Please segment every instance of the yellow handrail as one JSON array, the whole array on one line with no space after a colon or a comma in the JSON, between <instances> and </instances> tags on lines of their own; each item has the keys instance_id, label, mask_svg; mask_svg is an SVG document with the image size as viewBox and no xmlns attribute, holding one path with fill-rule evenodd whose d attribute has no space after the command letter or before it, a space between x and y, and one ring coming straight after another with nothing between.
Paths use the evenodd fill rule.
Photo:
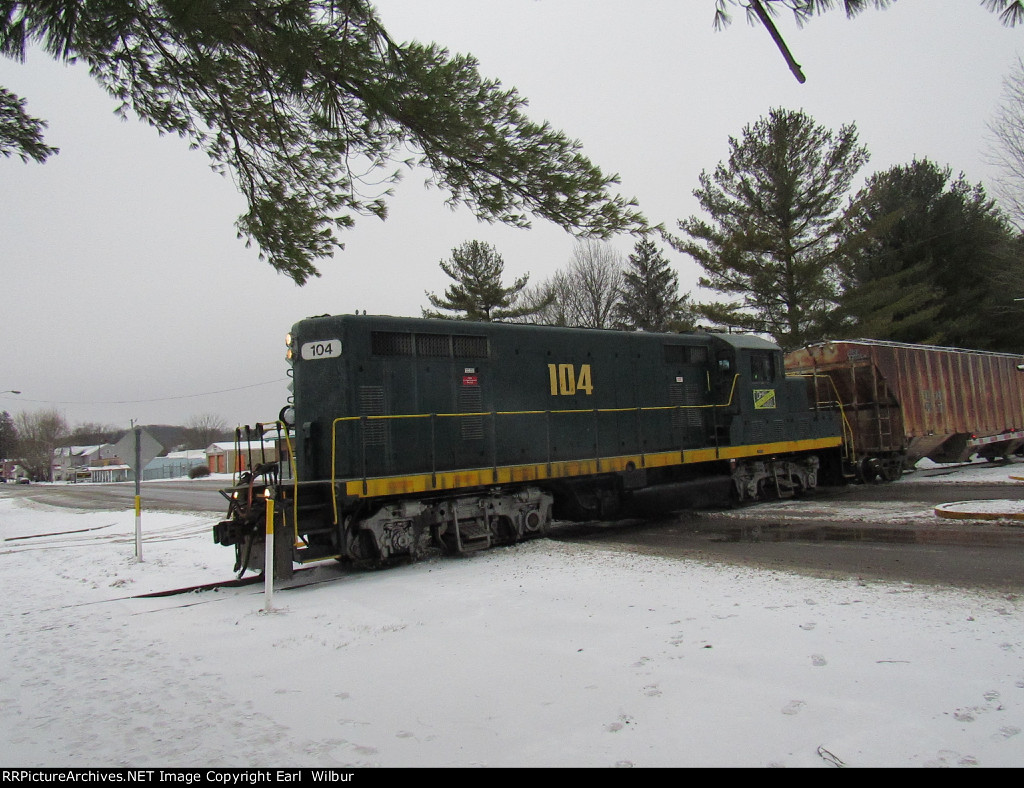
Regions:
<instances>
[{"instance_id":1,"label":"yellow handrail","mask_svg":"<svg viewBox=\"0 0 1024 788\"><path fill-rule=\"evenodd\" d=\"M298 542L298 485L297 468L295 460L294 449L292 444L288 424L279 420L274 423L278 428L280 436L282 426L284 437L287 447L291 472L293 491L293 518L294 542Z\"/></svg>"},{"instance_id":2,"label":"yellow handrail","mask_svg":"<svg viewBox=\"0 0 1024 788\"><path fill-rule=\"evenodd\" d=\"M337 490L336 486L337 478L336 460L337 456L337 427L339 423L364 420L373 421L432 418L462 418L469 417L562 414L637 412L692 409L703 409L726 408L732 405L739 376L735 374L732 381L729 398L725 403L717 404L637 407L633 408L602 408L553 410L497 411L459 413L411 414L348 416L335 418L332 422L331 449L331 494L334 523L338 523Z\"/></svg>"},{"instance_id":3,"label":"yellow handrail","mask_svg":"<svg viewBox=\"0 0 1024 788\"><path fill-rule=\"evenodd\" d=\"M835 407L839 412L844 435L844 444L848 444L847 459L856 461L856 454L853 429L847 417L840 393L833 378L829 375L816 373L808 374L792 374L787 377L809 378L815 381L815 390L816 406L821 407ZM816 381L821 377L827 380L835 395L834 401L817 400L817 394L818 390Z\"/></svg>"}]
</instances>

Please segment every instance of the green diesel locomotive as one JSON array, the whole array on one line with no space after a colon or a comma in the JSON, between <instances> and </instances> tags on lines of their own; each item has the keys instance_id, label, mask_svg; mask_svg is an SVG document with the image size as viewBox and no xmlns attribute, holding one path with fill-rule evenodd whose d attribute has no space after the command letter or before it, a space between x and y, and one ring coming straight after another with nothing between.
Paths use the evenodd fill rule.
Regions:
<instances>
[{"instance_id":1,"label":"green diesel locomotive","mask_svg":"<svg viewBox=\"0 0 1024 788\"><path fill-rule=\"evenodd\" d=\"M436 548L461 553L544 534L552 520L603 520L693 506L725 498L737 501L788 495L816 486L822 474L840 474L844 439L839 411L810 399L807 380L786 376L782 352L775 344L753 336L712 333L668 334L358 315L312 317L295 324L287 340L293 398L274 426L276 452L263 463L251 453L237 485L229 491L229 518L215 526L215 540L236 549L236 571L263 568L269 500L277 576L287 576L294 564L331 558L372 563L419 557ZM268 427L252 432L262 448Z\"/></svg>"}]
</instances>

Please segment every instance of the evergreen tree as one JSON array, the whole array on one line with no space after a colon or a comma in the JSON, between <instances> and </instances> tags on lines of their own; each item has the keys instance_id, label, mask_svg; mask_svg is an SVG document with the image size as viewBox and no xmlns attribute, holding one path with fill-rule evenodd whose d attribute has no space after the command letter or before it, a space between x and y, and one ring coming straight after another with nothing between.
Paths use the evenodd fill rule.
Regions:
<instances>
[{"instance_id":1,"label":"evergreen tree","mask_svg":"<svg viewBox=\"0 0 1024 788\"><path fill-rule=\"evenodd\" d=\"M0 461L12 458L16 451L17 439L17 432L12 418L6 410L0 413Z\"/></svg>"},{"instance_id":2,"label":"evergreen tree","mask_svg":"<svg viewBox=\"0 0 1024 788\"><path fill-rule=\"evenodd\" d=\"M701 173L700 186L694 193L710 221L693 216L678 223L689 238L668 238L677 249L692 256L705 271L699 285L729 296L733 300L698 304L695 311L714 323L772 335L784 348L795 348L821 336L822 326L837 297L836 264L843 233L842 203L856 173L869 157L865 148L858 145L855 125L843 126L836 136L801 112L773 108L768 116L745 128L741 139L731 138L729 162L719 164L713 174Z\"/></svg>"},{"instance_id":3,"label":"evergreen tree","mask_svg":"<svg viewBox=\"0 0 1024 788\"><path fill-rule=\"evenodd\" d=\"M512 320L542 309L544 304L522 304L518 298L528 282L528 274L518 278L509 288L503 285L504 260L492 245L473 240L453 249L451 260L439 262L440 267L455 283L449 286L442 297L430 293L426 294L431 304L438 309L458 313L452 316L423 309L423 317L443 318L448 317L477 321Z\"/></svg>"},{"instance_id":4,"label":"evergreen tree","mask_svg":"<svg viewBox=\"0 0 1024 788\"><path fill-rule=\"evenodd\" d=\"M778 7L782 7L792 11L798 23L802 24L808 21L815 15L828 12L837 6L842 7L847 16L851 18L871 7L882 10L892 4L895 0L715 0L714 25L719 29L728 25L732 21L728 6L738 6L744 9L751 23L763 23L763 15L774 16ZM1002 24L1012 27L1024 20L1024 0L982 0L982 4L991 11L998 14Z\"/></svg>"},{"instance_id":5,"label":"evergreen tree","mask_svg":"<svg viewBox=\"0 0 1024 788\"><path fill-rule=\"evenodd\" d=\"M45 121L29 116L25 111L25 101L0 86L0 154L9 157L13 154L18 155L26 163L30 158L42 164L50 155L57 153L58 149L50 147L43 142L43 130L46 126Z\"/></svg>"},{"instance_id":6,"label":"evergreen tree","mask_svg":"<svg viewBox=\"0 0 1024 788\"><path fill-rule=\"evenodd\" d=\"M992 350L1017 350L1022 346L1016 326L1024 311L1013 298L1024 293L1020 248L1006 219L980 185L971 186L962 175L953 180L951 170L924 159L874 174L851 204L847 219L848 233L857 242L849 244L841 268L841 311L845 323L838 331L841 335Z\"/></svg>"},{"instance_id":7,"label":"evergreen tree","mask_svg":"<svg viewBox=\"0 0 1024 788\"><path fill-rule=\"evenodd\" d=\"M798 24L802 25L814 15L830 11L840 5L850 19L871 6L881 10L887 7L895 0L716 0L715 7L714 25L717 30L727 26L732 22L728 6L739 6L745 9L749 22L763 26L775 43L794 76L803 84L806 80L800 65L796 62L773 20L778 8L785 8L792 11ZM982 4L991 11L999 14L1000 20L1006 27L1012 27L1024 20L1024 0L982 0Z\"/></svg>"},{"instance_id":8,"label":"evergreen tree","mask_svg":"<svg viewBox=\"0 0 1024 788\"><path fill-rule=\"evenodd\" d=\"M620 299L615 309L616 327L656 332L692 330L694 324L688 295L680 296L678 290L678 276L652 240L645 239L636 243L633 254L629 256L620 291Z\"/></svg>"},{"instance_id":9,"label":"evergreen tree","mask_svg":"<svg viewBox=\"0 0 1024 788\"><path fill-rule=\"evenodd\" d=\"M217 170L231 173L249 206L237 223L240 235L257 244L270 264L300 284L318 273L315 262L342 247L334 233L353 224L355 215L385 216L390 189L405 165L421 165L432 171L430 182L449 191L451 204L466 204L481 219L529 227L528 215L543 217L566 229L602 237L646 227L633 202L609 192L617 177L605 175L580 153L580 144L545 123L533 123L522 113L526 102L516 91L481 77L472 56L454 55L435 45L393 42L367 0L108 0L99 3L80 0L0 0L0 54L23 60L28 46L36 41L57 60L87 62L92 76L119 102L122 115L132 111L163 133L180 135L208 154ZM0 88L0 154L42 160L56 151L42 143L43 122L25 114L22 99Z\"/></svg>"}]
</instances>

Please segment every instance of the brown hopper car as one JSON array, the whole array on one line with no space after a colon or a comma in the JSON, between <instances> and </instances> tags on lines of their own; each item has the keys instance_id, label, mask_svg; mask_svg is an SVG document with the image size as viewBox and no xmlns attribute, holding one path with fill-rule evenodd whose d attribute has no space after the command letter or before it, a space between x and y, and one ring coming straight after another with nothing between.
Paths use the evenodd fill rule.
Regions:
<instances>
[{"instance_id":1,"label":"brown hopper car","mask_svg":"<svg viewBox=\"0 0 1024 788\"><path fill-rule=\"evenodd\" d=\"M806 376L819 404L840 403L859 472L866 478L897 478L904 467L926 457L938 462L960 462L975 454L992 459L1006 456L1024 445L1024 356L1011 354L865 340L819 342L786 355L787 374Z\"/></svg>"}]
</instances>

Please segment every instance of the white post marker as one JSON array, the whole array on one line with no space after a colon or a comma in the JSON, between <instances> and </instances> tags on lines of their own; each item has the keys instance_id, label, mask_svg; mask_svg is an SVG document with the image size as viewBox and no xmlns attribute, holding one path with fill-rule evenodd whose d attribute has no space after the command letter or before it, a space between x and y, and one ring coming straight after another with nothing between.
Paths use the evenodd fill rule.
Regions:
<instances>
[{"instance_id":1,"label":"white post marker","mask_svg":"<svg viewBox=\"0 0 1024 788\"><path fill-rule=\"evenodd\" d=\"M264 609L267 613L272 611L273 586L274 562L274 501L270 487L265 490L266 502L266 531L265 554L265 605Z\"/></svg>"},{"instance_id":2,"label":"white post marker","mask_svg":"<svg viewBox=\"0 0 1024 788\"><path fill-rule=\"evenodd\" d=\"M134 498L135 520L135 553L137 561L142 562L143 558L142 553L141 524L141 495L136 494Z\"/></svg>"},{"instance_id":3,"label":"white post marker","mask_svg":"<svg viewBox=\"0 0 1024 788\"><path fill-rule=\"evenodd\" d=\"M134 437L135 441L134 451L135 459L135 539L135 552L137 561L143 562L142 551L141 514L141 482L142 474L141 451L141 444L140 440L141 432L141 427L133 426Z\"/></svg>"}]
</instances>

